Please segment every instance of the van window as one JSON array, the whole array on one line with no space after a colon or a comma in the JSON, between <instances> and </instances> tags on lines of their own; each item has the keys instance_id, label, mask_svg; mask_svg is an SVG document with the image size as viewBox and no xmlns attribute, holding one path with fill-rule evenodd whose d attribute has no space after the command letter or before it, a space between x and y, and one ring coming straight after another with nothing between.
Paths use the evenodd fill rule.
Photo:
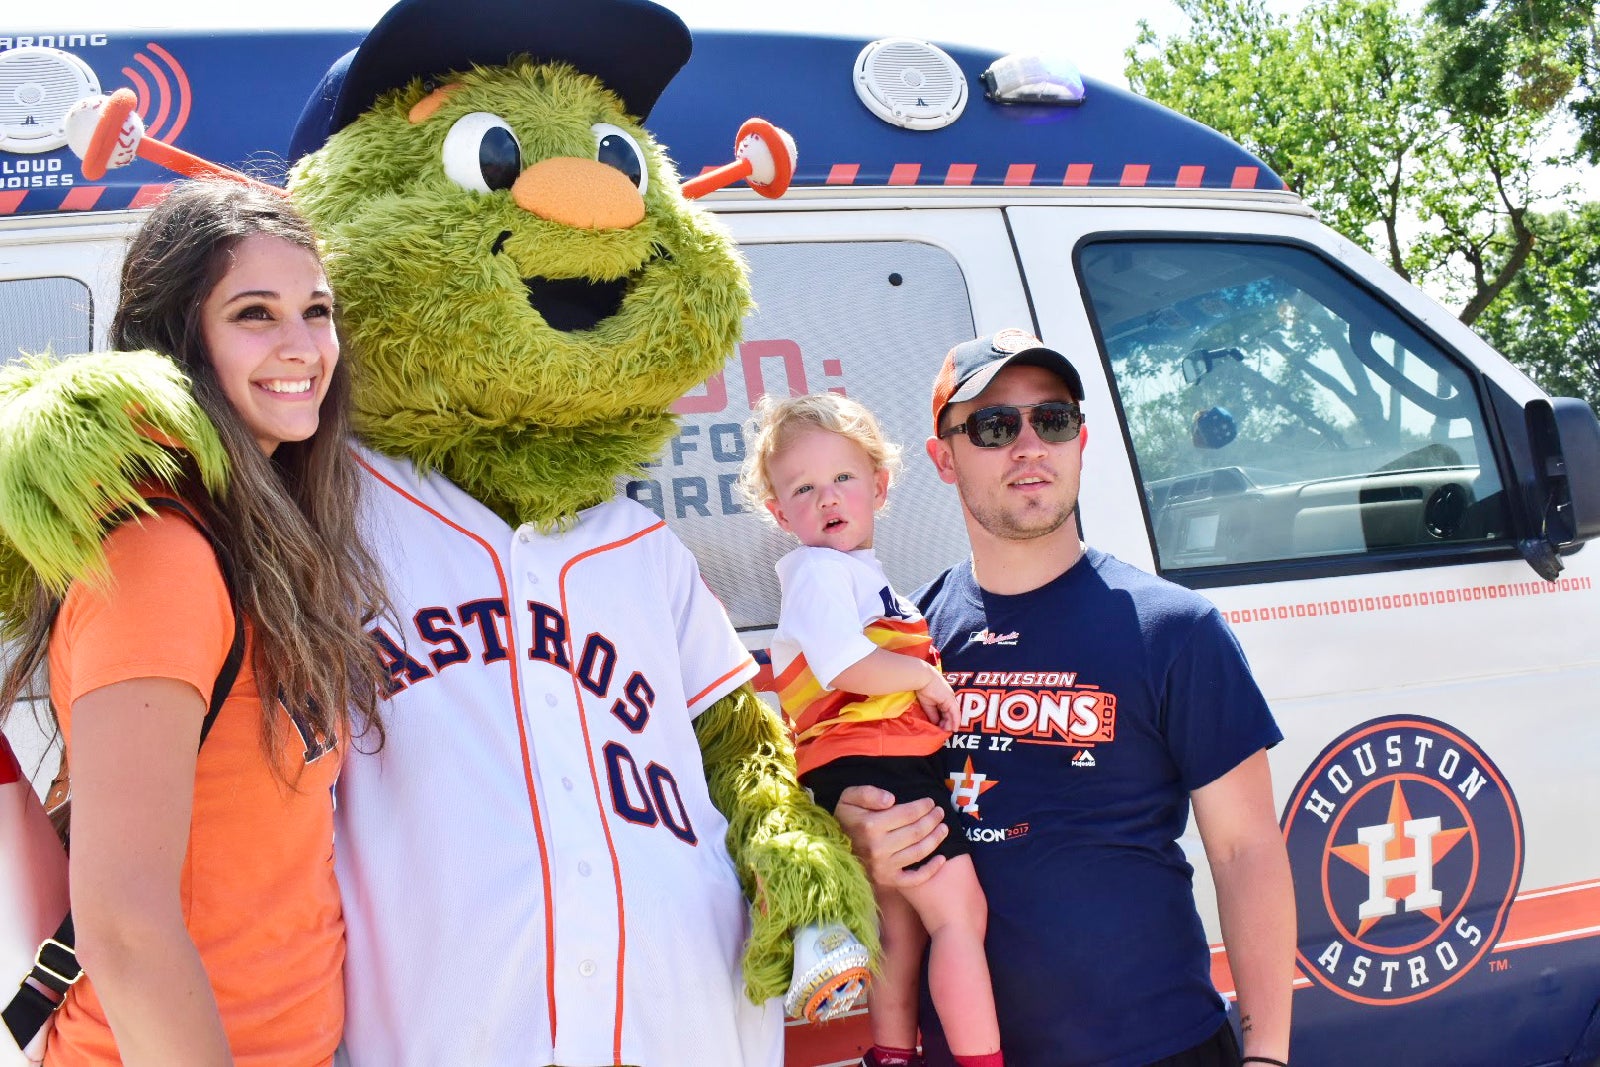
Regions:
<instances>
[{"instance_id":1,"label":"van window","mask_svg":"<svg viewBox=\"0 0 1600 1067\"><path fill-rule=\"evenodd\" d=\"M91 295L87 286L75 279L63 277L0 280L0 364L14 362L21 353L38 354L49 352L59 356L91 351Z\"/></svg>"},{"instance_id":2,"label":"van window","mask_svg":"<svg viewBox=\"0 0 1600 1067\"><path fill-rule=\"evenodd\" d=\"M1391 309L1310 251L1280 244L1225 241L1105 240L1079 248L1080 273L1132 445L1162 571L1384 553L1417 556L1420 549L1439 549L1441 557L1508 538L1507 508L1477 399L1468 373Z\"/></svg>"},{"instance_id":3,"label":"van window","mask_svg":"<svg viewBox=\"0 0 1600 1067\"><path fill-rule=\"evenodd\" d=\"M732 489L744 459L752 405L764 392L780 396L838 390L860 401L876 414L886 435L903 449L903 465L876 524L875 547L896 590L905 596L969 553L957 493L939 480L923 449L931 430L931 383L949 347L974 335L969 288L954 257L943 248L917 241L810 242L745 244L755 310L745 319L742 341L720 374L679 401L680 429L656 463L624 486L626 493L662 516L697 558L705 578L739 630L756 631L776 625L780 596L773 564L797 543L742 505Z\"/></svg>"}]
</instances>

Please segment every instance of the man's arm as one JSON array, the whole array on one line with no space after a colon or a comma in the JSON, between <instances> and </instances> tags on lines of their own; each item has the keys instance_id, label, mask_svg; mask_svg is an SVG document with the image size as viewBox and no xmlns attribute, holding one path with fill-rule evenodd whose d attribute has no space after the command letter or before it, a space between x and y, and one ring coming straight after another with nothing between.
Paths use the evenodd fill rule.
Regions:
<instances>
[{"instance_id":1,"label":"man's arm","mask_svg":"<svg viewBox=\"0 0 1600 1067\"><path fill-rule=\"evenodd\" d=\"M1195 821L1203 841L1215 884L1221 926L1237 993L1245 1053L1288 1061L1296 924L1292 881L1286 850L1275 816L1267 754L1263 748L1247 758L1229 772L1191 793Z\"/></svg>"}]
</instances>

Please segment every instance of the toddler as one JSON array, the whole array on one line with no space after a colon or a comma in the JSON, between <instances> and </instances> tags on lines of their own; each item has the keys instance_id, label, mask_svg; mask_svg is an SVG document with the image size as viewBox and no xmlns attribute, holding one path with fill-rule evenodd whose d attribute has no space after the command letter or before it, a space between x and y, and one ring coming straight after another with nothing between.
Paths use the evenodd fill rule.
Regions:
<instances>
[{"instance_id":1,"label":"toddler","mask_svg":"<svg viewBox=\"0 0 1600 1067\"><path fill-rule=\"evenodd\" d=\"M932 999L959 1067L1002 1067L998 1029L984 948L987 908L938 755L955 723L956 704L919 611L895 594L873 552L875 514L884 505L899 454L867 409L852 399L829 393L781 399L764 398L756 411L757 430L740 482L746 499L762 504L777 525L801 543L776 564L783 598L771 652L776 689L795 736L798 776L820 805L833 812L845 787L865 784L886 789L902 802L928 796L941 806L949 831L938 849L947 861L928 881L912 889L878 889L884 958L880 977L873 990L870 1021L874 1045L863 1060L864 1067L892 1067L920 1063L916 1048L919 972L924 948L929 947L929 982Z\"/></svg>"}]
</instances>

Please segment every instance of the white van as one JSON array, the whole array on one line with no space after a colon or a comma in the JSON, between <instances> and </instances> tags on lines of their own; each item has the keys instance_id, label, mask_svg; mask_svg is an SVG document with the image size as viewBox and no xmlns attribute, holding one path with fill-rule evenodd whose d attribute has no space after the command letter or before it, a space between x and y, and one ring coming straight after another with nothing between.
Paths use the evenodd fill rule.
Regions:
<instances>
[{"instance_id":1,"label":"white van","mask_svg":"<svg viewBox=\"0 0 1600 1067\"><path fill-rule=\"evenodd\" d=\"M629 494L663 514L692 549L752 650L766 646L779 602L772 565L787 544L739 507L732 493L752 401L766 391L844 390L872 407L911 456L878 538L896 587L911 591L967 552L956 498L917 454L929 430L930 379L951 344L1010 325L1029 329L1072 358L1085 378L1090 431L1080 517L1089 542L1211 597L1237 631L1287 739L1270 756L1296 882L1300 938L1292 1061L1301 1066L1354 1063L1502 1067L1594 1063L1600 1052L1600 776L1600 557L1581 545L1600 534L1600 425L1582 401L1551 400L1449 313L1318 220L1265 166L1223 137L1143 99L1052 65L899 39L873 41L705 32L649 123L686 175L727 161L739 122L757 113L794 133L801 158L792 189L779 201L731 190L705 200L742 243L759 304L724 372L681 401L682 430ZM88 350L104 344L123 241L169 176L144 163L85 183L51 118L82 94L132 85L154 135L215 161L259 169L283 151L304 96L355 33L216 35L106 33L0 38L0 352ZM790 1065L853 1064L867 1034L861 1021L791 1031ZM1221 992L1232 989L1198 837L1186 837ZM1036 102L1041 84L1069 101Z\"/></svg>"}]
</instances>

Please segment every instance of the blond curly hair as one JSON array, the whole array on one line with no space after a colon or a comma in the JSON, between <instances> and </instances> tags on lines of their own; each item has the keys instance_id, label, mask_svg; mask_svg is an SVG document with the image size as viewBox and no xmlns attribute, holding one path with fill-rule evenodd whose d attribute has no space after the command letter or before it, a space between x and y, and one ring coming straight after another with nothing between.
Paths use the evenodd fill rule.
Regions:
<instances>
[{"instance_id":1,"label":"blond curly hair","mask_svg":"<svg viewBox=\"0 0 1600 1067\"><path fill-rule=\"evenodd\" d=\"M886 437L872 412L856 400L834 393L819 393L793 397L762 396L752 415L754 431L736 489L745 503L770 521L771 517L765 505L776 496L770 477L770 463L794 429L819 428L846 438L860 447L870 459L875 471L888 471L891 484L900 466L901 448Z\"/></svg>"}]
</instances>

